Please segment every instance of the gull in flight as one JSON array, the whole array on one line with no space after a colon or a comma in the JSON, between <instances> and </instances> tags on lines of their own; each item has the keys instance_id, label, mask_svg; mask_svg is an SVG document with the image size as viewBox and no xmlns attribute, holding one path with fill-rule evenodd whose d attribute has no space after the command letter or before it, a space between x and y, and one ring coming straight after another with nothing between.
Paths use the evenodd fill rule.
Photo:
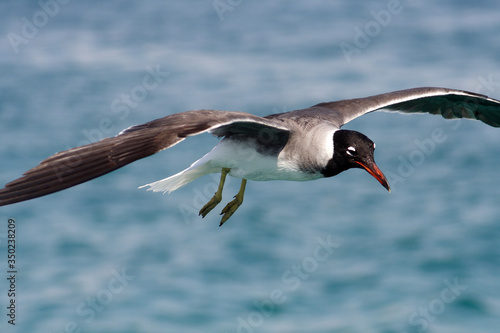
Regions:
<instances>
[{"instance_id":1,"label":"gull in flight","mask_svg":"<svg viewBox=\"0 0 500 333\"><path fill-rule=\"evenodd\" d=\"M177 113L139 125L133 126L110 138L57 153L44 160L37 166L25 172L23 176L7 184L0 191L0 206L21 202L63 190L111 172L130 163L174 146L188 137L208 132L222 139L213 149L186 169L172 176L143 186L153 191L171 192L207 174L221 173L218 189L209 202L198 212L203 218L221 202L225 179L228 175L241 179L241 186L234 199L228 203L222 211L221 225L228 220L242 203L247 180L260 181L280 180L305 181L334 176L351 168L362 168L379 181L382 186L390 190L387 179L375 163L374 158L375 143L363 134L356 131L341 129L348 122L369 112L380 110L408 113L423 113L436 114L448 119L463 118L479 120L491 126L500 127L500 101L472 92L442 88L423 87L392 92L368 97L321 103L308 108L261 117L243 112L211 110L206 109Z\"/></svg>"}]
</instances>

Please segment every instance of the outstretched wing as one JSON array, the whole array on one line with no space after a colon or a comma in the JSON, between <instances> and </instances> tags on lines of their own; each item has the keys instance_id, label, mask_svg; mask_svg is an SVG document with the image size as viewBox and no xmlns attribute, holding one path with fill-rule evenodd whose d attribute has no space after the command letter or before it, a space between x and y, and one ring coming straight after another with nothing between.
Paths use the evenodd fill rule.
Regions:
<instances>
[{"instance_id":1,"label":"outstretched wing","mask_svg":"<svg viewBox=\"0 0 500 333\"><path fill-rule=\"evenodd\" d=\"M284 117L306 117L310 116L329 121L339 127L358 117L370 112L383 109L387 111L395 111L405 113L426 113L440 115L447 119L460 118L465 118L479 120L491 126L500 127L500 101L488 97L480 94L465 91L442 88L423 87L386 93L368 97L321 103L307 109L295 111L279 116Z\"/></svg>"},{"instance_id":2,"label":"outstretched wing","mask_svg":"<svg viewBox=\"0 0 500 333\"><path fill-rule=\"evenodd\" d=\"M364 98L347 100L329 103L325 103L328 107L342 114L344 124L366 113L382 109L406 113L426 113L440 115L447 119L463 118L479 120L493 127L500 127L500 101L488 97L480 94L459 90L425 87L397 91Z\"/></svg>"},{"instance_id":3,"label":"outstretched wing","mask_svg":"<svg viewBox=\"0 0 500 333\"><path fill-rule=\"evenodd\" d=\"M41 162L38 166L25 172L23 176L7 184L0 192L0 206L6 205L35 198L62 190L90 180L115 170L139 159L146 157L173 146L188 137L205 132L210 132L219 137L242 133L246 134L254 132L257 136L260 131L265 130L266 134L273 133L285 133L289 130L276 122L246 113L240 112L209 110L198 110L174 114L143 124L131 127L123 131L119 135L90 144L57 153Z\"/></svg>"}]
</instances>

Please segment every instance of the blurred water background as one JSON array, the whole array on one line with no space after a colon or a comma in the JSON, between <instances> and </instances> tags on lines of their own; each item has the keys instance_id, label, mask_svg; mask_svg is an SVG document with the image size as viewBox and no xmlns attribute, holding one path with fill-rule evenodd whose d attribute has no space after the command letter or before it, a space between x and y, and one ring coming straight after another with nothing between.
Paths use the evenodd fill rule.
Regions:
<instances>
[{"instance_id":1,"label":"blurred water background","mask_svg":"<svg viewBox=\"0 0 500 333\"><path fill-rule=\"evenodd\" d=\"M300 183L284 182L248 183L244 204L221 229L217 212L238 191L239 181L228 181L222 205L202 220L195 213L214 192L218 178L205 177L169 195L154 194L136 187L175 174L210 150L217 140L208 134L193 138L165 152L133 164L101 178L57 194L0 209L1 332L409 332L497 332L500 325L500 150L498 130L473 121L446 121L438 117L378 113L361 117L345 127L363 132L377 143L376 161L392 182L393 193L389 194L363 170L351 170L331 179ZM267 1L226 0L178 1L84 1L69 0L9 1L0 2L0 183L7 183L55 152L117 134L121 129L169 114L199 108L247 111L261 116L306 107L324 101L358 97L416 86L439 86L469 90L500 98L500 8L496 1ZM16 220L17 243L16 326L8 324L7 219Z\"/></svg>"}]
</instances>

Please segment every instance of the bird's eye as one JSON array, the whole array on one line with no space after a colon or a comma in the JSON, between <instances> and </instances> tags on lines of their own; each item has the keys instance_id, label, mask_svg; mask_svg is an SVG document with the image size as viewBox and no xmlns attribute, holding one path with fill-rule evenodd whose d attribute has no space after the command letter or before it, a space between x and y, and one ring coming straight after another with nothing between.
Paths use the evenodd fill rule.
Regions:
<instances>
[{"instance_id":1,"label":"bird's eye","mask_svg":"<svg viewBox=\"0 0 500 333\"><path fill-rule=\"evenodd\" d=\"M350 146L349 148L348 146L346 153L350 156L354 156L354 154L352 154L356 152L356 149L354 147Z\"/></svg>"}]
</instances>

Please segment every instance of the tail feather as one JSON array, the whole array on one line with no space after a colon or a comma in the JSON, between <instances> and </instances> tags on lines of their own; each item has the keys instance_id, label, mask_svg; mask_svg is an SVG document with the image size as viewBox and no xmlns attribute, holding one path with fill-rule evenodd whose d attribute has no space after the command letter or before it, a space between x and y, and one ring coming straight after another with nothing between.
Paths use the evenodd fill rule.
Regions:
<instances>
[{"instance_id":1,"label":"tail feather","mask_svg":"<svg viewBox=\"0 0 500 333\"><path fill-rule=\"evenodd\" d=\"M201 166L196 168L189 168L176 174L164 179L148 184L138 187L141 188L150 187L146 190L156 192L170 193L187 184L197 179L198 178L210 173L217 172Z\"/></svg>"}]
</instances>

